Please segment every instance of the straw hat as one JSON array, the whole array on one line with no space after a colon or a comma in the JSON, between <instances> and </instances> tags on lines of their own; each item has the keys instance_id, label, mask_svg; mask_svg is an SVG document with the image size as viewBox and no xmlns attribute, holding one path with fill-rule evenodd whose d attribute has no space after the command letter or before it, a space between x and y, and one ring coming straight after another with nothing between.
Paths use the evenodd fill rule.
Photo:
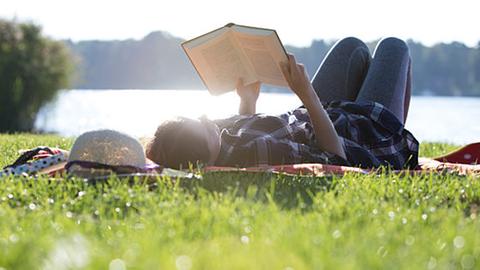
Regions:
<instances>
[{"instance_id":1,"label":"straw hat","mask_svg":"<svg viewBox=\"0 0 480 270\"><path fill-rule=\"evenodd\" d=\"M130 136L120 132L112 130L97 130L84 133L76 139L70 153L68 161L85 161L94 162L111 165L126 165L140 167L144 167L146 164L146 159L143 147L141 145L138 140Z\"/></svg>"}]
</instances>

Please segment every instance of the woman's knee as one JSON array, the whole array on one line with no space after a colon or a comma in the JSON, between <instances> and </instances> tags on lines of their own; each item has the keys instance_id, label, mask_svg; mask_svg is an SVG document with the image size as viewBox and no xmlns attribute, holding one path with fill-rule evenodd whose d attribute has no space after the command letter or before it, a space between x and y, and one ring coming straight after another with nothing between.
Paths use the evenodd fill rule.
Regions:
<instances>
[{"instance_id":1,"label":"woman's knee","mask_svg":"<svg viewBox=\"0 0 480 270\"><path fill-rule=\"evenodd\" d=\"M388 37L384 38L379 41L375 50L375 54L377 51L384 50L393 50L397 51L401 53L409 53L409 49L407 43L404 41L400 39L393 37Z\"/></svg>"},{"instance_id":2,"label":"woman's knee","mask_svg":"<svg viewBox=\"0 0 480 270\"><path fill-rule=\"evenodd\" d=\"M370 51L366 44L358 38L352 37L348 37L340 40L336 42L329 52L327 57L333 61L337 62L341 61L338 59L345 59L346 62L350 62L356 60L358 60L365 63L369 63L371 56Z\"/></svg>"},{"instance_id":3,"label":"woman's knee","mask_svg":"<svg viewBox=\"0 0 480 270\"><path fill-rule=\"evenodd\" d=\"M359 39L355 37L347 37L335 42L337 43L333 46L336 48L340 48L349 50L353 52L359 48L365 49L367 51L369 50L367 46L364 42Z\"/></svg>"}]
</instances>

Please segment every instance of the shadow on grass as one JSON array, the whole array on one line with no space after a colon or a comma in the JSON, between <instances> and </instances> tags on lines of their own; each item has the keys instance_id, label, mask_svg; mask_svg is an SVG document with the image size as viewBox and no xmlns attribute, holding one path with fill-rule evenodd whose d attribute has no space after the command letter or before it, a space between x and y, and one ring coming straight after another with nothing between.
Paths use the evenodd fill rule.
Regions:
<instances>
[{"instance_id":1,"label":"shadow on grass","mask_svg":"<svg viewBox=\"0 0 480 270\"><path fill-rule=\"evenodd\" d=\"M250 172L210 172L203 175L202 179L196 180L180 180L180 186L195 195L199 190L204 190L211 192L227 193L246 198L261 201L267 201L272 200L281 207L288 208L297 207L300 203L307 206L312 204L316 193L331 190L335 182L333 176L314 177L312 176L296 176L283 174Z\"/></svg>"},{"instance_id":2,"label":"shadow on grass","mask_svg":"<svg viewBox=\"0 0 480 270\"><path fill-rule=\"evenodd\" d=\"M318 192L325 192L332 189L334 182L335 176L313 176L291 175L266 172L209 172L197 177L192 174L188 177L131 177L120 177L113 176L100 179L83 180L79 179L70 179L74 181L83 181L91 185L100 186L103 188L114 185L119 182L131 185L147 185L149 190L153 192L160 189L172 189L180 188L185 192L195 197L205 192L212 193L222 193L231 195L235 197L241 197L252 200L266 202L271 200L281 207L286 208L291 208L296 207L300 204L307 206L313 204L313 199Z\"/></svg>"}]
</instances>

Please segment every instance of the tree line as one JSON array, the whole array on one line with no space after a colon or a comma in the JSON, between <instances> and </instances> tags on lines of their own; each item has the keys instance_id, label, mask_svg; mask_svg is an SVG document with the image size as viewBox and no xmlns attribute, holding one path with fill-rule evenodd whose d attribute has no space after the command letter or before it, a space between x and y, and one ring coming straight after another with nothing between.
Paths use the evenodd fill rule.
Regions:
<instances>
[{"instance_id":1,"label":"tree line","mask_svg":"<svg viewBox=\"0 0 480 270\"><path fill-rule=\"evenodd\" d=\"M159 31L151 33L141 40L105 41L85 41L77 42L65 41L82 62L78 67L79 80L74 84L72 88L99 89L194 89L205 88L180 46L183 39L172 36L164 32ZM413 95L480 96L480 42L474 49L458 42L437 44L430 47L414 41L408 40L412 58L413 68ZM314 40L309 47L302 47L286 46L288 51L294 53L299 61L305 64L311 77L334 42L322 40ZM373 53L376 41L367 43Z\"/></svg>"}]
</instances>

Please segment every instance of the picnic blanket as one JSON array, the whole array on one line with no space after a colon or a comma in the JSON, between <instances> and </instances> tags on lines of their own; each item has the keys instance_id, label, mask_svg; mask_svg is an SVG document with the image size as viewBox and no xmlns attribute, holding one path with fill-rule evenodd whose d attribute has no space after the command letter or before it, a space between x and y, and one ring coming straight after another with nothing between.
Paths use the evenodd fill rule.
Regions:
<instances>
[{"instance_id":1,"label":"picnic blanket","mask_svg":"<svg viewBox=\"0 0 480 270\"><path fill-rule=\"evenodd\" d=\"M27 175L44 174L52 176L65 174L65 166L67 165L68 151L60 149L45 147L37 147L37 148L25 151L22 154L14 163L4 168L0 173L0 177L11 175ZM480 143L473 143L460 148L457 150L442 156L434 158L419 158L419 166L414 170L390 171L394 173L417 173L430 172L455 173L461 175L480 175ZM304 163L302 164L278 165L267 165L243 168L210 166L203 168L203 172L231 172L235 171L254 172L266 172L296 175L310 175L314 176L335 175L343 175L347 173L358 173L362 174L379 173L378 169L364 169L356 167L341 166L315 163ZM159 176L163 175L175 177L190 175L184 172L163 168L147 174L137 171L128 175L133 176L137 175L142 176ZM102 168L102 163L98 165Z\"/></svg>"}]
</instances>

